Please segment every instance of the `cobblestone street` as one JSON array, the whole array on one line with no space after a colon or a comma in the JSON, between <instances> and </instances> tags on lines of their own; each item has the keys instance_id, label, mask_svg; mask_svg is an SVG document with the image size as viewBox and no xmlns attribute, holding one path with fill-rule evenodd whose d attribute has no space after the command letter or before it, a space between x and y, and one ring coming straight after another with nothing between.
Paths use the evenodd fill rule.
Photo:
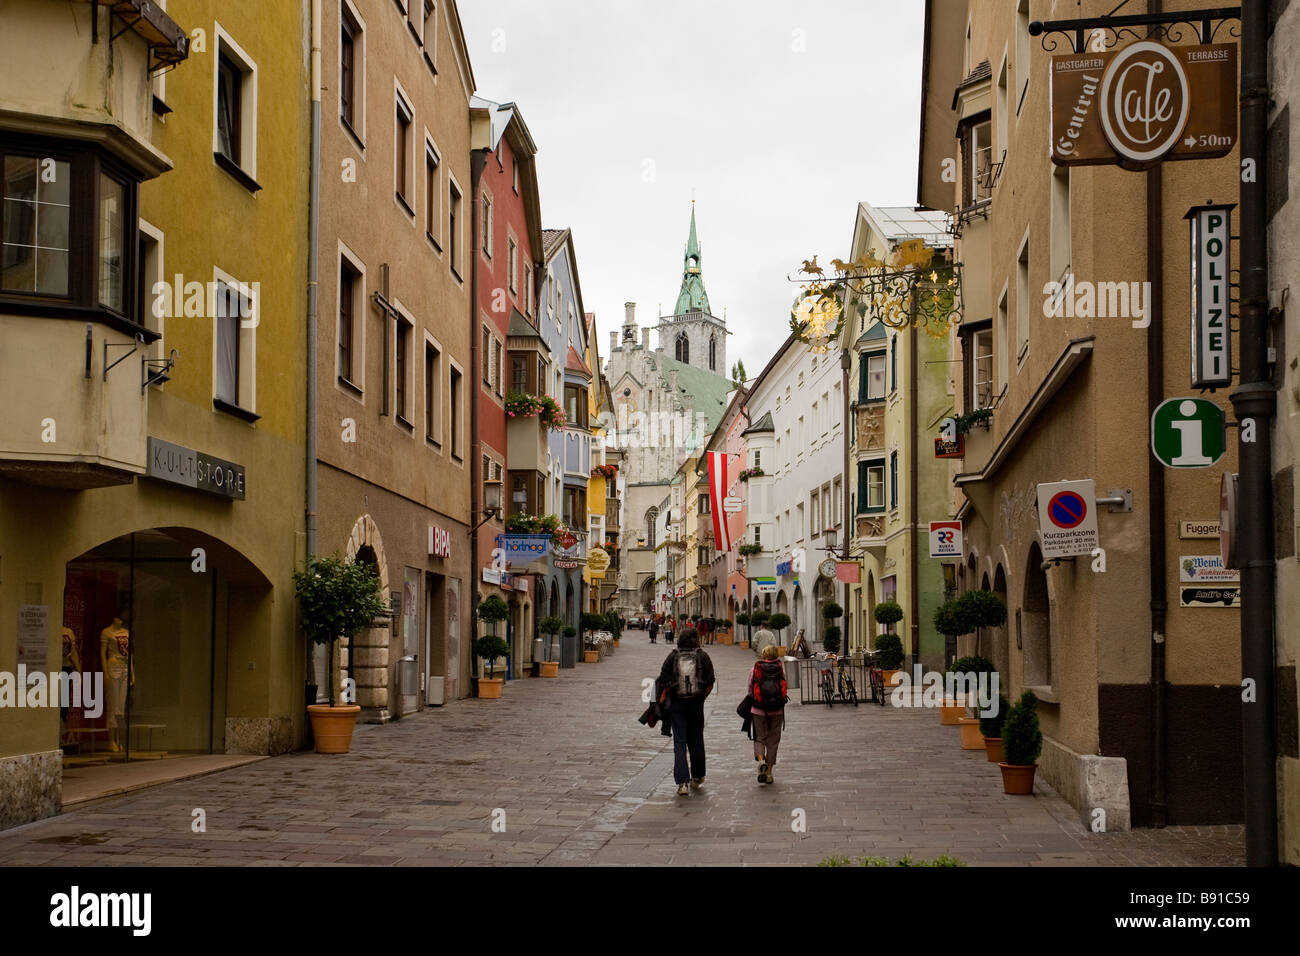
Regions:
<instances>
[{"instance_id":1,"label":"cobblestone street","mask_svg":"<svg viewBox=\"0 0 1300 956\"><path fill-rule=\"evenodd\" d=\"M941 726L935 713L876 707L790 707L775 786L757 785L750 747L733 712L754 657L742 647L709 647L720 680L707 723L708 773L702 792L676 797L671 776L672 740L638 724L643 678L655 676L668 647L649 645L643 631L628 631L618 652L599 665L581 665L556 680L514 681L500 701L465 700L388 725L358 727L351 755L336 757L299 753L126 795L0 834L0 865L171 865L750 864L813 864L829 855L930 858L946 852L971 865L1241 865L1244 855L1241 827L1175 828L1104 834L1087 833L1068 804L1040 782L1033 798L1003 795L998 768L981 753L959 750L957 729ZM192 811L205 810L207 832L191 833ZM805 812L807 831L792 832L795 811ZM491 829L496 809L505 813L505 833Z\"/></svg>"}]
</instances>

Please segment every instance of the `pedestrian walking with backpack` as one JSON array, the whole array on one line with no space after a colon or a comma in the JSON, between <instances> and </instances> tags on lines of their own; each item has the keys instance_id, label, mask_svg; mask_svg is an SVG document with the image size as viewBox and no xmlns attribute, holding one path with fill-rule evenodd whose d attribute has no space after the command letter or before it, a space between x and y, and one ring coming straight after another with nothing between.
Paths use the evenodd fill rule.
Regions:
<instances>
[{"instance_id":1,"label":"pedestrian walking with backpack","mask_svg":"<svg viewBox=\"0 0 1300 956\"><path fill-rule=\"evenodd\" d=\"M755 759L758 763L758 783L774 783L773 773L784 722L784 708L788 700L788 688L785 673L775 645L767 645L763 650L751 673L750 680L750 694L752 698L752 723Z\"/></svg>"},{"instance_id":2,"label":"pedestrian walking with backpack","mask_svg":"<svg viewBox=\"0 0 1300 956\"><path fill-rule=\"evenodd\" d=\"M674 779L679 797L689 795L689 788L699 790L705 776L704 705L715 684L714 668L710 658L700 647L698 634L694 628L685 628L679 636L677 646L663 662L658 685L663 688L660 702L667 704L674 742Z\"/></svg>"}]
</instances>

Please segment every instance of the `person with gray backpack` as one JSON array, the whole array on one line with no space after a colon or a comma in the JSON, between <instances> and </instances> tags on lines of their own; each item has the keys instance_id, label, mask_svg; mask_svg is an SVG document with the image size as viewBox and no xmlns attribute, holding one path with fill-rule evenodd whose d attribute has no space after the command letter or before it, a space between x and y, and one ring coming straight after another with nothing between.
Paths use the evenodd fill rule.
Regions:
<instances>
[{"instance_id":1,"label":"person with gray backpack","mask_svg":"<svg viewBox=\"0 0 1300 956\"><path fill-rule=\"evenodd\" d=\"M705 777L704 705L715 684L714 670L710 657L700 648L698 633L694 628L684 628L677 640L677 646L664 661L659 678L659 686L663 688L660 702L667 705L674 741L674 779L679 797L689 795L690 789L699 790Z\"/></svg>"}]
</instances>

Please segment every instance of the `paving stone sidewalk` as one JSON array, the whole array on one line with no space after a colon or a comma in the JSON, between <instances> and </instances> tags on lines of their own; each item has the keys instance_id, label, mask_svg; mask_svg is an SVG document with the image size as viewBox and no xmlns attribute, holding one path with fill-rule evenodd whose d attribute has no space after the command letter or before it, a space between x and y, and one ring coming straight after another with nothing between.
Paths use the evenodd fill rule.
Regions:
<instances>
[{"instance_id":1,"label":"paving stone sidewalk","mask_svg":"<svg viewBox=\"0 0 1300 956\"><path fill-rule=\"evenodd\" d=\"M1243 865L1242 827L1183 827L1095 835L1082 826L1072 808L1040 781L1033 798L1003 795L998 768L980 753L960 751L955 728L942 727L933 711L872 706L790 707L774 786L757 784L751 748L734 713L754 657L746 648L710 646L720 685L707 707L708 772L703 791L682 798L674 794L671 740L637 723L644 679L656 676L668 648L633 629L613 657L544 679L513 681L501 701L463 700L383 726L358 727L351 755L330 757L304 752L141 791L0 833L0 865L512 865L813 864L829 855L931 858L946 852L972 865ZM205 810L207 832L191 832L194 809ZM791 828L799 817L807 823L804 833Z\"/></svg>"}]
</instances>

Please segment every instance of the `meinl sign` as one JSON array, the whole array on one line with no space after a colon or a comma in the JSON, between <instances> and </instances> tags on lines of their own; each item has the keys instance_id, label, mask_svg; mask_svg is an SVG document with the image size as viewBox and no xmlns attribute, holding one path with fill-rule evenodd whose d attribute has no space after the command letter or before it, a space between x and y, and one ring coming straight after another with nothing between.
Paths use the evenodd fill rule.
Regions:
<instances>
[{"instance_id":1,"label":"meinl sign","mask_svg":"<svg viewBox=\"0 0 1300 956\"><path fill-rule=\"evenodd\" d=\"M244 466L150 436L147 440L147 476L220 497L244 501L246 476Z\"/></svg>"},{"instance_id":2,"label":"meinl sign","mask_svg":"<svg viewBox=\"0 0 1300 956\"><path fill-rule=\"evenodd\" d=\"M1237 44L1171 46L1144 39L1118 49L1052 57L1050 80L1052 158L1057 165L1118 165L1131 169L1146 169L1162 161L1215 158L1227 155L1238 142Z\"/></svg>"},{"instance_id":3,"label":"meinl sign","mask_svg":"<svg viewBox=\"0 0 1300 956\"><path fill-rule=\"evenodd\" d=\"M1231 386L1232 378L1230 317L1231 291L1230 279L1231 213L1234 205L1193 207L1186 215L1191 228L1191 388L1199 389Z\"/></svg>"}]
</instances>

